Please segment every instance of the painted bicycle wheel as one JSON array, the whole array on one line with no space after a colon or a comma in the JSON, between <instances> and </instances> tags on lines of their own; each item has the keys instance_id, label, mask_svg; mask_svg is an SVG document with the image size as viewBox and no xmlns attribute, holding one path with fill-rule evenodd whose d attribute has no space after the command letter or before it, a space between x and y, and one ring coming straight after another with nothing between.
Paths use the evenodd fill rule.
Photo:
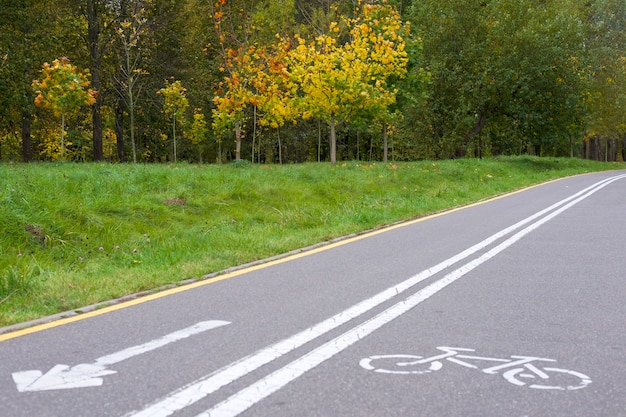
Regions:
<instances>
[{"instance_id":1,"label":"painted bicycle wheel","mask_svg":"<svg viewBox=\"0 0 626 417\"><path fill-rule=\"evenodd\" d=\"M397 354L393 355L375 355L362 359L359 363L362 368L379 373L394 374L424 374L439 370L443 365L440 361L425 362L421 356L402 354Z\"/></svg>"},{"instance_id":2,"label":"painted bicycle wheel","mask_svg":"<svg viewBox=\"0 0 626 417\"><path fill-rule=\"evenodd\" d=\"M532 367L536 370L525 368L515 368L503 373L503 377L509 382L515 385L522 386L526 386L534 389L572 391L584 388L592 382L591 378L579 372L564 369L547 367L539 369Z\"/></svg>"}]
</instances>

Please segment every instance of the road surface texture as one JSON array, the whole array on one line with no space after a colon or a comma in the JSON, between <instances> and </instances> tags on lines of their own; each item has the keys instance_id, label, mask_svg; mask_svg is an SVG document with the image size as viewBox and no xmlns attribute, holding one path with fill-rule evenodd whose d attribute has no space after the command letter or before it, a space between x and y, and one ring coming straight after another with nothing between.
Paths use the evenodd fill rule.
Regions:
<instances>
[{"instance_id":1,"label":"road surface texture","mask_svg":"<svg viewBox=\"0 0 626 417\"><path fill-rule=\"evenodd\" d=\"M626 171L577 176L556 181L489 201L403 224L266 264L74 318L0 335L0 415L13 417L158 416L190 417L388 416L626 417Z\"/></svg>"}]
</instances>

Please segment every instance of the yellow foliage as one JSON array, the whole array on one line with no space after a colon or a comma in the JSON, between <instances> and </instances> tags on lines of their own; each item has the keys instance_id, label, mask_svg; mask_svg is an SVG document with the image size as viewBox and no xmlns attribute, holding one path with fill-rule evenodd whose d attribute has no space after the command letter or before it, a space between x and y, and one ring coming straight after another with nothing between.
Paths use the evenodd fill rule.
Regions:
<instances>
[{"instance_id":1,"label":"yellow foliage","mask_svg":"<svg viewBox=\"0 0 626 417\"><path fill-rule=\"evenodd\" d=\"M216 132L231 131L237 122L242 122L248 105L259 109L260 124L276 128L291 120L314 117L340 122L347 120L357 112L366 111L386 118L388 107L395 102L396 90L388 87L387 80L391 77L404 77L407 71L408 57L403 36L409 31L408 25L402 23L398 11L384 2L380 4L360 5L356 18L330 23L329 32L308 41L296 35L295 44L278 36L276 44L262 48L257 45L242 45L237 49L225 48L224 63L220 70L225 73L224 81L214 98L213 127ZM345 27L349 31L348 42L339 42L340 27Z\"/></svg>"},{"instance_id":2,"label":"yellow foliage","mask_svg":"<svg viewBox=\"0 0 626 417\"><path fill-rule=\"evenodd\" d=\"M339 24L331 23L331 35L321 35L309 42L297 37L298 46L288 56L288 70L301 92L299 102L303 117L317 117L334 122L346 121L357 112L365 110L382 115L386 113L386 108L395 102L395 90L388 89L387 82L390 76L405 77L408 60L402 32L409 29L402 26L399 14L394 8L384 5L367 5L362 7L361 12L356 19L344 19L350 33L349 41L340 45L332 34Z\"/></svg>"},{"instance_id":3,"label":"yellow foliage","mask_svg":"<svg viewBox=\"0 0 626 417\"><path fill-rule=\"evenodd\" d=\"M44 134L40 153L50 159L80 158L84 155L85 147L78 149L71 149L72 143L64 140L64 124L65 116L75 115L82 106L95 104L97 92L88 88L90 83L88 79L90 75L88 69L83 73L79 72L75 66L71 64L67 57L55 59L52 64L44 63L42 67L40 80L34 80L32 84L36 94L34 101L35 106L51 109L57 117L61 117L61 138L59 142L50 140L51 136ZM70 148L69 152L65 152L66 147Z\"/></svg>"},{"instance_id":4,"label":"yellow foliage","mask_svg":"<svg viewBox=\"0 0 626 417\"><path fill-rule=\"evenodd\" d=\"M76 111L83 105L92 105L95 101L97 92L88 88L90 83L88 79L90 75L87 70L85 74L78 72L76 67L70 63L69 58L63 57L53 61L52 66L48 63L44 63L41 72L41 80L33 80L33 86L36 91L35 105L52 109L58 117L62 114L70 114Z\"/></svg>"}]
</instances>

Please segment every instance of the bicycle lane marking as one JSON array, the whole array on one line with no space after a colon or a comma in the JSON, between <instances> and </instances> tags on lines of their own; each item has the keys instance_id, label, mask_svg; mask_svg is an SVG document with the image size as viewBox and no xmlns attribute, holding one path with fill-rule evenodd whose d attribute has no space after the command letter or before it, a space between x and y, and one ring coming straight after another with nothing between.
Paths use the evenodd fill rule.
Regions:
<instances>
[{"instance_id":1,"label":"bicycle lane marking","mask_svg":"<svg viewBox=\"0 0 626 417\"><path fill-rule=\"evenodd\" d=\"M439 370L443 367L443 360L451 362L468 368L481 370L484 374L495 375L500 371L507 368L512 368L502 374L506 381L518 386L527 386L531 388L547 390L576 390L584 388L593 382L590 377L579 372L559 368L545 367L541 369L531 363L536 361L553 363L557 360L540 357L511 355L509 359L486 357L462 354L458 352L476 352L473 349L448 347L436 347L445 353L425 358L419 356L403 354L375 355L363 359L358 363L364 369L384 374L422 375ZM579 385L562 385L528 384L518 378L533 378L537 377L544 381L550 377L546 372L556 372L577 378L579 381ZM396 367L410 367L408 370L397 370L374 366L371 362L381 359L393 359ZM481 369L477 366L462 359L492 362L503 362L505 363ZM427 370L420 369L416 370L410 368L414 366L431 363Z\"/></svg>"},{"instance_id":2,"label":"bicycle lane marking","mask_svg":"<svg viewBox=\"0 0 626 417\"><path fill-rule=\"evenodd\" d=\"M372 318L295 360L289 364L235 394L208 410L195 417L235 417L250 408L256 403L269 396L300 376L354 344L396 318L402 315L459 279L483 263L492 258L547 222L611 183L626 176L622 175L611 179L520 231L484 254L450 273L440 279Z\"/></svg>"},{"instance_id":3,"label":"bicycle lane marking","mask_svg":"<svg viewBox=\"0 0 626 417\"><path fill-rule=\"evenodd\" d=\"M598 189L615 180L626 176L612 177L598 182L532 215L513 225L508 227L460 253L430 268L425 270L395 286L389 288L305 330L256 352L230 364L173 392L140 411L136 411L126 414L127 417L166 417L202 399L223 387L311 341L363 314L371 310L377 306L468 257L528 223L574 199Z\"/></svg>"}]
</instances>

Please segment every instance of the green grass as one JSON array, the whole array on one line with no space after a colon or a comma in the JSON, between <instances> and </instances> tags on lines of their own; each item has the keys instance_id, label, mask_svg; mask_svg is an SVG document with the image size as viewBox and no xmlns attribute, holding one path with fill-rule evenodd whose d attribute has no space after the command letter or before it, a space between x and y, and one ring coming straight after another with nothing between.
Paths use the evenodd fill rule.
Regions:
<instances>
[{"instance_id":1,"label":"green grass","mask_svg":"<svg viewBox=\"0 0 626 417\"><path fill-rule=\"evenodd\" d=\"M207 165L0 164L0 326L5 326L194 278L338 237L421 216L555 178L585 172L622 168L623 164L605 164L575 159L515 158L403 163L365 163L313 164L274 166L245 164Z\"/></svg>"}]
</instances>

